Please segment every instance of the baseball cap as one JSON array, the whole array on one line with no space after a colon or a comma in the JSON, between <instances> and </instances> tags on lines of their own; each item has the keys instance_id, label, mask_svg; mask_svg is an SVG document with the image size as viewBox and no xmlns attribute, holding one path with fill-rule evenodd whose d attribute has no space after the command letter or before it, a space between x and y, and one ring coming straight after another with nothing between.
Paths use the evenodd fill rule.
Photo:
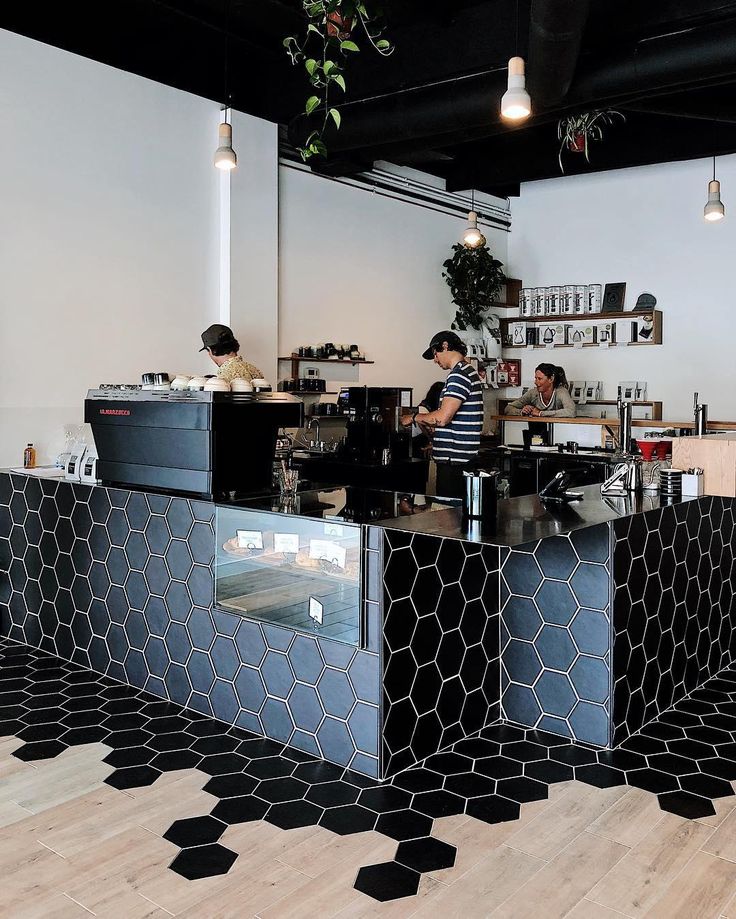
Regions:
<instances>
[{"instance_id":1,"label":"baseball cap","mask_svg":"<svg viewBox=\"0 0 736 919\"><path fill-rule=\"evenodd\" d=\"M445 330L437 333L433 336L427 349L423 352L422 357L427 360L433 360L435 352L441 350L443 342L447 342L449 350L453 350L458 351L463 354L467 354L467 347L465 343L455 332L449 330Z\"/></svg>"},{"instance_id":2,"label":"baseball cap","mask_svg":"<svg viewBox=\"0 0 736 919\"><path fill-rule=\"evenodd\" d=\"M235 336L230 328L221 324L213 324L206 329L201 335L203 346L199 351L203 351L215 346L224 344L229 341L234 340Z\"/></svg>"}]
</instances>

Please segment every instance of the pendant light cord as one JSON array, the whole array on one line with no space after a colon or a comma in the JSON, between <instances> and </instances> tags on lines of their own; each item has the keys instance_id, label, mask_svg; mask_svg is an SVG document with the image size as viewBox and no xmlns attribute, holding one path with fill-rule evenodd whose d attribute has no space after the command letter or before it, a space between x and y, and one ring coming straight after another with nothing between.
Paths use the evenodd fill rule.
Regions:
<instances>
[{"instance_id":1,"label":"pendant light cord","mask_svg":"<svg viewBox=\"0 0 736 919\"><path fill-rule=\"evenodd\" d=\"M714 154L713 159L713 181L717 180L716 179L716 157Z\"/></svg>"}]
</instances>

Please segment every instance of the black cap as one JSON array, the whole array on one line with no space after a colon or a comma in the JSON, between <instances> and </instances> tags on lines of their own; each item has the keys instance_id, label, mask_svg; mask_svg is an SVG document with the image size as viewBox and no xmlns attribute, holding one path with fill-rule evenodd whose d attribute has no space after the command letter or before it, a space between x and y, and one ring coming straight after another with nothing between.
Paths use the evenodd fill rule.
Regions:
<instances>
[{"instance_id":1,"label":"black cap","mask_svg":"<svg viewBox=\"0 0 736 919\"><path fill-rule=\"evenodd\" d=\"M443 341L448 343L448 350L457 351L463 354L467 354L467 347L465 343L455 332L449 330L445 330L437 333L433 336L427 349L423 352L422 357L427 360L432 360L436 351L442 350Z\"/></svg>"},{"instance_id":2,"label":"black cap","mask_svg":"<svg viewBox=\"0 0 736 919\"><path fill-rule=\"evenodd\" d=\"M215 346L222 345L235 339L233 332L229 327L221 324L213 324L204 331L201 335L203 346L199 351L203 351Z\"/></svg>"}]
</instances>

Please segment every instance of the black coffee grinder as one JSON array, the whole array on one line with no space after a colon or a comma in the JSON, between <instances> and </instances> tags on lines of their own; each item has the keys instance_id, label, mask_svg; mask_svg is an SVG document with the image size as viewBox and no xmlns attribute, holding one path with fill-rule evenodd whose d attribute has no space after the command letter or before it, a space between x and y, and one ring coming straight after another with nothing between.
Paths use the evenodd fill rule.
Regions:
<instances>
[{"instance_id":1,"label":"black coffee grinder","mask_svg":"<svg viewBox=\"0 0 736 919\"><path fill-rule=\"evenodd\" d=\"M342 456L354 462L385 465L409 459L411 455L411 427L404 428L401 424L401 415L411 410L413 389L409 388L393 387L365 387L347 387L341 390L337 400L338 412L346 418L346 436Z\"/></svg>"}]
</instances>

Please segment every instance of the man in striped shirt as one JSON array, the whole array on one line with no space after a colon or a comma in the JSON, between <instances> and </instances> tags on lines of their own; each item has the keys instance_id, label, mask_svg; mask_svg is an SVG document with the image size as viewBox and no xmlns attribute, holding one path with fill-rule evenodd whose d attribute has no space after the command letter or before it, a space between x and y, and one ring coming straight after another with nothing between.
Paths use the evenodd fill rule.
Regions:
<instances>
[{"instance_id":1,"label":"man in striped shirt","mask_svg":"<svg viewBox=\"0 0 736 919\"><path fill-rule=\"evenodd\" d=\"M483 405L482 384L476 369L466 361L467 347L461 338L454 332L446 330L434 335L427 350L422 354L425 359L432 360L443 370L449 371L437 410L420 416L416 419L422 428L432 431L432 455L437 467L437 495L443 497L463 497L463 472L477 458L483 424Z\"/></svg>"}]
</instances>

